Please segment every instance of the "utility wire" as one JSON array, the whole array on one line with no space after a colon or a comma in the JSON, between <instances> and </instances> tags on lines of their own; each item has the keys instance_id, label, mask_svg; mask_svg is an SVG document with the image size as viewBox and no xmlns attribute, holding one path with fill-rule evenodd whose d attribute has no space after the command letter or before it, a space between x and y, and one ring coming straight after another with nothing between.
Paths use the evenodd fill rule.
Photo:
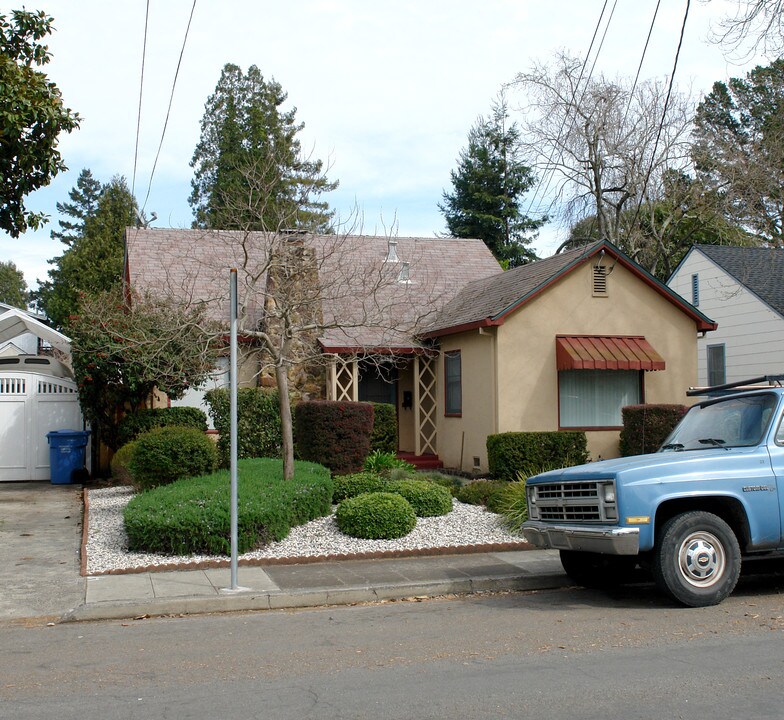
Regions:
<instances>
[{"instance_id":1,"label":"utility wire","mask_svg":"<svg viewBox=\"0 0 784 720\"><path fill-rule=\"evenodd\" d=\"M633 98L647 51L654 27L660 6L662 0L657 0L656 7L650 25L648 33L636 74L633 85L630 92L628 101L622 124L623 127L627 118L628 114Z\"/></svg>"},{"instance_id":2,"label":"utility wire","mask_svg":"<svg viewBox=\"0 0 784 720\"><path fill-rule=\"evenodd\" d=\"M147 40L150 2L147 0L146 4L144 36L140 84L136 134L131 194L134 196L135 184L137 169L141 117L142 101Z\"/></svg>"},{"instance_id":3,"label":"utility wire","mask_svg":"<svg viewBox=\"0 0 784 720\"><path fill-rule=\"evenodd\" d=\"M662 132L674 83L675 74L678 66L679 56L682 46L691 0L686 0L686 7L682 24L679 41L677 48L661 119L658 128L650 163L640 195L634 217L630 227L634 228L638 219L642 204L647 188L656 158L656 153Z\"/></svg>"},{"instance_id":4,"label":"utility wire","mask_svg":"<svg viewBox=\"0 0 784 720\"><path fill-rule=\"evenodd\" d=\"M193 0L192 6L183 41L175 73L173 81L165 120L161 136L159 145L151 172L145 198L143 203L141 212L143 213L150 195L152 183L164 140L172 106L175 89L191 24L197 0Z\"/></svg>"},{"instance_id":5,"label":"utility wire","mask_svg":"<svg viewBox=\"0 0 784 720\"><path fill-rule=\"evenodd\" d=\"M572 92L572 96L568 103L566 112L556 140L555 147L545 166L544 174L549 174L546 184L540 183L524 215L530 213L542 187L545 187L541 194L543 198L548 191L556 170L552 166L556 150L559 146L566 123L570 116L569 108L575 106L575 98L582 79L602 22L603 17L607 7L608 0L605 0L577 81ZM615 1L609 17L592 66L585 83L578 104L581 102L591 78L617 4L617 0ZM571 114L571 121L570 132L575 122L575 116ZM563 156L563 150L560 150L559 161Z\"/></svg>"}]
</instances>

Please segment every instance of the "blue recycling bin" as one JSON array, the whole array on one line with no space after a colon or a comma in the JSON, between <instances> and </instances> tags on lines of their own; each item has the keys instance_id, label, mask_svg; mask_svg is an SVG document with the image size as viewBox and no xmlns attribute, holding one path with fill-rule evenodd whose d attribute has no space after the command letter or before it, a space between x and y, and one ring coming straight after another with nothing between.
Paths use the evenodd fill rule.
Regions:
<instances>
[{"instance_id":1,"label":"blue recycling bin","mask_svg":"<svg viewBox=\"0 0 784 720\"><path fill-rule=\"evenodd\" d=\"M47 433L47 439L49 444L50 460L50 476L52 484L69 484L73 482L73 473L82 470L85 466L85 451L90 435L90 431L59 430Z\"/></svg>"}]
</instances>

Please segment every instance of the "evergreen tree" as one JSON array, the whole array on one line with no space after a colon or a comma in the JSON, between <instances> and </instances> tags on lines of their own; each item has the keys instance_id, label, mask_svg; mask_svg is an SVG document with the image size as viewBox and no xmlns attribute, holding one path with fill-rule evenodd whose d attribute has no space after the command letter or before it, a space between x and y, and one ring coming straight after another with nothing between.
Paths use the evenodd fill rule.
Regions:
<instances>
[{"instance_id":1,"label":"evergreen tree","mask_svg":"<svg viewBox=\"0 0 784 720\"><path fill-rule=\"evenodd\" d=\"M295 121L296 108L286 111L280 109L288 96L274 79L265 81L257 66L251 66L246 75L237 65L227 64L223 69L214 93L209 97L201 123L201 136L190 164L195 169L189 201L194 211L194 227L221 229L267 230L299 229L320 232L327 231L333 214L326 203L313 199L335 188L337 183L328 181L322 171L322 161L303 157L297 135L305 125Z\"/></svg>"},{"instance_id":2,"label":"evergreen tree","mask_svg":"<svg viewBox=\"0 0 784 720\"><path fill-rule=\"evenodd\" d=\"M56 207L59 213L68 217L59 219L60 231L52 230L50 234L52 238L59 240L69 247L83 234L85 223L89 218L95 215L103 188L100 182L94 178L90 170L86 168L81 171L76 185L69 193L70 202L57 202Z\"/></svg>"},{"instance_id":3,"label":"evergreen tree","mask_svg":"<svg viewBox=\"0 0 784 720\"><path fill-rule=\"evenodd\" d=\"M8 262L0 261L0 302L22 309L26 308L29 295L26 282L22 273L13 262L9 261Z\"/></svg>"},{"instance_id":4,"label":"evergreen tree","mask_svg":"<svg viewBox=\"0 0 784 720\"><path fill-rule=\"evenodd\" d=\"M41 284L37 296L38 304L57 328L66 328L70 317L77 314L81 294L94 294L111 289L121 283L124 252L124 232L126 227L135 225L137 204L128 187L125 178L117 176L103 188L94 214L85 217L81 234L73 239L71 244L61 256L51 261L55 267L49 271L50 281Z\"/></svg>"},{"instance_id":5,"label":"evergreen tree","mask_svg":"<svg viewBox=\"0 0 784 720\"><path fill-rule=\"evenodd\" d=\"M503 94L493 106L491 118L486 119L481 116L469 132L467 148L461 151L457 170L451 172L453 192L443 194L443 203L438 206L445 218L448 231L453 237L476 238L483 240L496 258L511 267L521 265L536 259L535 253L527 247L534 236L530 234L543 224L544 220L537 221L525 215L521 207L524 195L534 183L533 171L521 160L520 133L515 123L509 124L507 107Z\"/></svg>"}]
</instances>

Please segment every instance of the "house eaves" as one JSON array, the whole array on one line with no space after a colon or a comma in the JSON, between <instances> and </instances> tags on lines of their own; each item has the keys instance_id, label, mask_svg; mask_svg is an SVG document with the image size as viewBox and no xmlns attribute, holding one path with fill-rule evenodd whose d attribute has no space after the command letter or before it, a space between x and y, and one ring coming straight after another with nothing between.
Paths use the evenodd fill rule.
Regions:
<instances>
[{"instance_id":1,"label":"house eaves","mask_svg":"<svg viewBox=\"0 0 784 720\"><path fill-rule=\"evenodd\" d=\"M519 267L472 283L465 288L444 308L436 322L419 335L423 338L432 338L459 333L483 327L497 326L503 324L506 318L573 271L598 255L603 254L619 263L651 288L694 320L698 331L704 332L717 329L717 324L633 261L609 241L599 241L592 244Z\"/></svg>"}]
</instances>

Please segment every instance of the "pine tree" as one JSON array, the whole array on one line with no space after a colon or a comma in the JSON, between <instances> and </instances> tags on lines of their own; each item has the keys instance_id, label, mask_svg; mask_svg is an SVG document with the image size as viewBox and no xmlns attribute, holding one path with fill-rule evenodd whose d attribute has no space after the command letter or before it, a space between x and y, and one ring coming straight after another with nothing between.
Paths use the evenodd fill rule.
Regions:
<instances>
[{"instance_id":1,"label":"pine tree","mask_svg":"<svg viewBox=\"0 0 784 720\"><path fill-rule=\"evenodd\" d=\"M522 209L523 195L533 186L534 178L531 169L522 162L520 148L520 132L515 123L508 124L508 108L502 94L493 105L491 118L480 117L468 134L468 147L460 153L457 170L450 172L453 188L451 193L444 192L439 208L444 216L448 231L453 237L476 238L483 240L496 258L511 267L521 265L536 259L535 253L527 247L533 238L532 234L545 220L535 220L525 215Z\"/></svg>"},{"instance_id":2,"label":"pine tree","mask_svg":"<svg viewBox=\"0 0 784 720\"><path fill-rule=\"evenodd\" d=\"M312 199L335 188L338 183L328 181L322 171L322 161L303 157L297 135L305 125L295 121L296 108L286 111L280 109L288 96L274 79L265 81L257 66L251 66L246 74L236 65L226 64L213 94L207 101L201 124L201 137L190 163L195 171L189 200L194 212L193 227L274 231L293 229L321 232L327 231L333 214L326 203Z\"/></svg>"},{"instance_id":3,"label":"pine tree","mask_svg":"<svg viewBox=\"0 0 784 720\"><path fill-rule=\"evenodd\" d=\"M90 218L95 215L103 188L100 182L94 178L90 170L86 168L81 171L76 185L69 193L70 202L57 202L56 207L59 213L75 220L59 219L60 231L52 230L50 234L53 239L57 239L69 247L83 234L85 222Z\"/></svg>"},{"instance_id":4,"label":"pine tree","mask_svg":"<svg viewBox=\"0 0 784 720\"><path fill-rule=\"evenodd\" d=\"M16 267L15 263L11 262L0 261L0 302L22 309L26 308L29 295L23 273Z\"/></svg>"},{"instance_id":5,"label":"pine tree","mask_svg":"<svg viewBox=\"0 0 784 720\"><path fill-rule=\"evenodd\" d=\"M36 296L39 305L57 328L67 328L69 317L77 313L81 293L94 294L109 290L121 283L124 252L124 232L126 227L135 225L137 204L128 187L125 178L117 176L103 188L94 214L85 218L81 235L73 239L71 246L64 251L63 255L50 261L55 267L49 271L49 281L41 284Z\"/></svg>"}]
</instances>

